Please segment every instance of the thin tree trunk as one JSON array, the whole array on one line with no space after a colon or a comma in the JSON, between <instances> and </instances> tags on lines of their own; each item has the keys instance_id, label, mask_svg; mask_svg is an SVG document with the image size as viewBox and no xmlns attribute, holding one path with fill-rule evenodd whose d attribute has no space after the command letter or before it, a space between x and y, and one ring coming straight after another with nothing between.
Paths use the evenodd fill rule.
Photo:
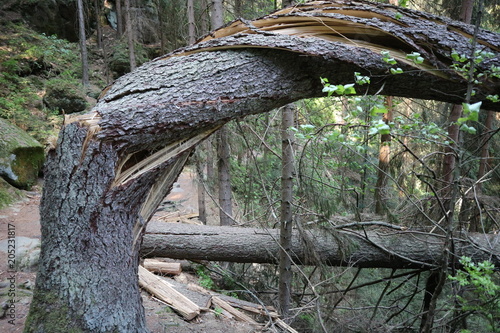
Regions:
<instances>
[{"instance_id":1,"label":"thin tree trunk","mask_svg":"<svg viewBox=\"0 0 500 333\"><path fill-rule=\"evenodd\" d=\"M102 50L103 48L103 37L101 19L102 3L98 0L94 0L94 4L96 11L96 34L97 44L98 48Z\"/></svg>"},{"instance_id":2,"label":"thin tree trunk","mask_svg":"<svg viewBox=\"0 0 500 333\"><path fill-rule=\"evenodd\" d=\"M200 5L202 13L201 12L200 26L201 24L200 35L204 35L209 32L210 29L209 6L207 3L207 0L200 0Z\"/></svg>"},{"instance_id":3,"label":"thin tree trunk","mask_svg":"<svg viewBox=\"0 0 500 333\"><path fill-rule=\"evenodd\" d=\"M86 88L89 84L89 73L88 56L86 42L85 26L84 11L83 4L83 0L77 0L78 10L79 33L80 45L81 54L82 68L82 83Z\"/></svg>"},{"instance_id":4,"label":"thin tree trunk","mask_svg":"<svg viewBox=\"0 0 500 333\"><path fill-rule=\"evenodd\" d=\"M187 0L188 27L189 43L190 44L194 44L196 40L195 26L194 7L194 0Z\"/></svg>"},{"instance_id":5,"label":"thin tree trunk","mask_svg":"<svg viewBox=\"0 0 500 333\"><path fill-rule=\"evenodd\" d=\"M124 0L115 0L116 7L117 27L117 37L120 38L123 34L124 29L123 22L123 18L122 1Z\"/></svg>"},{"instance_id":6,"label":"thin tree trunk","mask_svg":"<svg viewBox=\"0 0 500 333\"><path fill-rule=\"evenodd\" d=\"M230 157L227 127L222 127L217 133L216 137L217 143L217 155L218 177L220 223L220 225L230 225L234 223L232 209L232 195L230 178ZM212 0L211 23L212 30L213 30L223 25L223 4L222 0Z\"/></svg>"},{"instance_id":7,"label":"thin tree trunk","mask_svg":"<svg viewBox=\"0 0 500 333\"><path fill-rule=\"evenodd\" d=\"M282 150L281 201L280 230L280 253L278 297L281 314L286 322L289 315L292 287L292 271L291 248L293 220L293 183L294 165L293 142L293 134L290 129L294 124L294 106L290 104L282 108L282 126L281 130Z\"/></svg>"},{"instance_id":8,"label":"thin tree trunk","mask_svg":"<svg viewBox=\"0 0 500 333\"><path fill-rule=\"evenodd\" d=\"M129 56L130 70L131 71L135 70L136 66L137 66L135 54L135 48L134 44L135 40L134 35L134 31L132 27L131 11L130 4L130 0L124 0L125 5L126 23Z\"/></svg>"},{"instance_id":9,"label":"thin tree trunk","mask_svg":"<svg viewBox=\"0 0 500 333\"><path fill-rule=\"evenodd\" d=\"M488 162L490 158L489 150L490 146L491 133L493 124L493 121L495 114L493 111L487 111L487 116L484 124L482 145L480 157L479 168L477 178L482 179L486 174L489 168ZM482 188L482 182L479 182L477 186L479 192Z\"/></svg>"},{"instance_id":10,"label":"thin tree trunk","mask_svg":"<svg viewBox=\"0 0 500 333\"><path fill-rule=\"evenodd\" d=\"M223 18L223 1L221 0L212 0L211 21L211 29L213 30L222 26L224 21Z\"/></svg>"},{"instance_id":11,"label":"thin tree trunk","mask_svg":"<svg viewBox=\"0 0 500 333\"><path fill-rule=\"evenodd\" d=\"M448 138L451 144L446 147L443 159L442 180L444 186L441 191L441 198L445 211L441 212L445 219L444 229L446 233L446 240L443 247L442 264L438 270L429 276L427 283L429 287L430 299L424 299L423 307L425 312L421 322L421 333L429 333L433 330L434 320L436 313L437 301L443 290L445 282L447 278L449 262L454 261L456 257L451 255L453 243L452 240L453 234L457 226L455 212L456 203L458 198L458 183L461 177L462 171L460 166L463 146L462 137L459 126L457 122L463 113L463 109L462 105L454 104L448 118ZM460 18L463 21L469 19L464 23L470 23L470 19L469 12L472 13L472 8L465 8L473 5L473 1L463 0L462 8ZM469 81L467 92L470 98L470 83ZM477 43L474 39L473 43Z\"/></svg>"},{"instance_id":12,"label":"thin tree trunk","mask_svg":"<svg viewBox=\"0 0 500 333\"><path fill-rule=\"evenodd\" d=\"M390 155L391 147L390 148L391 140L391 134L382 134L379 150L379 159L377 181L375 188L375 213L381 215L385 214L387 211L387 181L389 170ZM393 121L393 107L392 96L387 96L385 99L385 104L388 112L383 115L383 121L387 124Z\"/></svg>"},{"instance_id":13,"label":"thin tree trunk","mask_svg":"<svg viewBox=\"0 0 500 333\"><path fill-rule=\"evenodd\" d=\"M217 139L218 145L217 149L218 167L219 197L220 225L225 226L234 224L232 209L232 197L230 171L230 156L228 135L226 127L222 127L217 133Z\"/></svg>"}]
</instances>

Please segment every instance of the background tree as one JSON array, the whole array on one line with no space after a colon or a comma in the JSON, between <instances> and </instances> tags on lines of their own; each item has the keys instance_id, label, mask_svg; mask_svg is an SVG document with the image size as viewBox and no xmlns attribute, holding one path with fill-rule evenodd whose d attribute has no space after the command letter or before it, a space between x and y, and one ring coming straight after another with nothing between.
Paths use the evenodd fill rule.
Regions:
<instances>
[{"instance_id":1,"label":"background tree","mask_svg":"<svg viewBox=\"0 0 500 333\"><path fill-rule=\"evenodd\" d=\"M78 16L79 30L80 48L81 52L82 72L82 83L86 88L89 84L89 72L88 55L86 43L85 22L84 11L83 0L77 0L78 8Z\"/></svg>"}]
</instances>

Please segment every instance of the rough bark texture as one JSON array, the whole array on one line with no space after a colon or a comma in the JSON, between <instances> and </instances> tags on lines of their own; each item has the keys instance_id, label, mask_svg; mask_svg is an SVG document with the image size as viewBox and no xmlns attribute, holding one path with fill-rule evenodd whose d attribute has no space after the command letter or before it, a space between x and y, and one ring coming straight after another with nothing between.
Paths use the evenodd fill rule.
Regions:
<instances>
[{"instance_id":1,"label":"rough bark texture","mask_svg":"<svg viewBox=\"0 0 500 333\"><path fill-rule=\"evenodd\" d=\"M291 246L292 260L298 264L318 264L317 259L322 264L334 266L351 266L369 268L437 268L440 264L445 236L414 231L397 231L381 228L373 231L305 231L302 235L295 229L292 235ZM228 227L200 226L172 223L151 222L148 226L141 249L142 255L147 257L162 256L179 259L222 261L260 263L278 263L279 255L279 231L275 229L263 229ZM478 234L469 234L465 239L454 238L455 256L470 256L475 261L491 260L497 267L500 267L500 235Z\"/></svg>"},{"instance_id":2,"label":"rough bark texture","mask_svg":"<svg viewBox=\"0 0 500 333\"><path fill-rule=\"evenodd\" d=\"M289 312L291 300L292 282L292 257L291 247L293 224L293 185L294 165L293 142L293 134L290 129L294 124L294 114L295 108L292 104L285 106L282 110L282 121L281 128L282 150L281 195L280 229L279 270L278 301L281 315L288 321Z\"/></svg>"},{"instance_id":3,"label":"rough bark texture","mask_svg":"<svg viewBox=\"0 0 500 333\"><path fill-rule=\"evenodd\" d=\"M45 172L46 178L41 208L42 242L39 274L25 332L146 332L137 284L138 252L144 226L173 184L194 146L229 120L251 114L265 112L299 99L323 95L319 77L328 77L331 84L352 83L354 71L371 76L371 85L366 89L358 88L358 94L382 94L461 103L467 86L462 76L449 71L451 49L466 54L472 49L468 41L473 27L424 14L380 4L338 1L329 5L334 9L320 17L322 8L306 5L275 14L248 26L240 22L249 34L226 35L235 28L230 26L215 33L226 37L205 42L148 63L116 81L90 113L68 119L60 135L56 149L51 151ZM400 258L372 248L353 257L353 247L338 247L331 252L348 254L339 264L365 262L365 266L394 267ZM479 73L493 65L500 66L500 35L481 30L478 37L485 50L493 52L495 57L478 66ZM419 265L427 260L439 260L438 252L423 251L416 234L410 233L408 241L392 238L395 247L405 243L403 250L413 248L418 255L417 263L402 266ZM299 27L333 25L327 29L330 34L289 36L278 28L282 20L298 23ZM405 74L390 76L388 64L381 60L380 48L391 48ZM500 82L494 78L479 87L475 100L483 100L485 95L498 91ZM404 59L404 53L420 52L428 62L422 68ZM483 102L483 107L500 112L500 103ZM262 22L277 25L273 29L259 30ZM343 27L347 29L341 37L332 33ZM189 238L189 246L199 246L194 238ZM367 247L367 241L353 244ZM394 19L396 11L404 16Z\"/></svg>"}]
</instances>

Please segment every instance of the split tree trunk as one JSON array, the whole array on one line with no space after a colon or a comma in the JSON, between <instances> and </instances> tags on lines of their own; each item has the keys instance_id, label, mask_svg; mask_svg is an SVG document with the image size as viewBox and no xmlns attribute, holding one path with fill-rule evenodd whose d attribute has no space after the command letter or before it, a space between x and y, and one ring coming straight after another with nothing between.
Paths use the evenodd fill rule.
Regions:
<instances>
[{"instance_id":1,"label":"split tree trunk","mask_svg":"<svg viewBox=\"0 0 500 333\"><path fill-rule=\"evenodd\" d=\"M391 268L396 269L419 268L437 268L441 263L442 249L445 239L443 235L430 234L414 231L397 231L383 228L370 231L310 231L300 234L297 229L292 232L290 251L292 261L296 264L315 265L320 264L334 266L349 266L367 268ZM141 254L146 257L166 257L177 259L221 261L248 263L278 263L280 250L279 239L279 230L233 227L202 226L174 223L152 222L148 226L141 249ZM476 262L491 260L495 266L500 267L500 235L474 233L469 235L467 239L454 238L455 253L458 257L469 256Z\"/></svg>"},{"instance_id":2,"label":"split tree trunk","mask_svg":"<svg viewBox=\"0 0 500 333\"><path fill-rule=\"evenodd\" d=\"M468 37L473 29L469 26L405 9L356 1L339 5L348 7L350 13L362 13L359 17L345 16L340 13L323 16L320 27L330 24L347 26L342 38L325 39L287 35L255 29L255 21L249 27L251 35L242 34L211 40L146 64L116 81L90 113L68 118L60 134L56 148L49 153L45 174L45 183L41 206L42 245L39 268L34 295L26 325L25 332L147 332L139 294L137 273L138 255L144 227L173 184L194 146L229 120L251 114L262 113L300 99L324 95L319 77L329 77L331 84L352 83L354 71L372 75L372 83L367 91L359 89L360 94L379 92L388 95L441 100L460 104L467 87L466 80L448 70L450 49L467 54L471 47ZM400 56L397 65L406 72L399 75L388 75L388 65L374 49L366 46L367 38L379 48L390 47L396 52L419 52L427 58L426 68L434 70L417 69ZM478 37L486 51L496 52L496 57L478 68L479 73L492 65L500 66L500 35L482 30ZM317 24L320 11L308 16L309 4L305 4L303 14L297 5L291 13L278 14L261 21L273 24L280 16L312 25ZM474 98L482 99L500 86L497 80L481 86ZM500 104L484 100L484 108L500 111ZM391 266L392 259L384 252L385 260L380 261L380 267ZM404 16L397 20L393 19L394 10L401 11ZM334 34L338 30L327 27L327 33ZM224 36L233 27L222 30ZM351 253L353 249L345 248L344 253ZM355 37L363 42L351 43ZM197 243L191 238L191 247Z\"/></svg>"}]
</instances>

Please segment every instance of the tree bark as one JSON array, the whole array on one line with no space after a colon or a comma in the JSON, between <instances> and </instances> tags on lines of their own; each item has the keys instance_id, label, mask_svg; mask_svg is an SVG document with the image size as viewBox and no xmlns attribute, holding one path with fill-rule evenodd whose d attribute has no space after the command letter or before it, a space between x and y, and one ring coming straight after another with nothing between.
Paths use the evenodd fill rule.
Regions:
<instances>
[{"instance_id":1,"label":"tree bark","mask_svg":"<svg viewBox=\"0 0 500 333\"><path fill-rule=\"evenodd\" d=\"M375 200L375 214L383 215L387 213L387 208L386 204L387 200L387 181L389 170L390 157L391 147L390 148L391 140L391 134L382 134L379 149L379 161L377 173L377 179L374 196ZM393 120L393 105L392 96L385 96L385 105L388 111L383 116L383 120L386 124L390 124Z\"/></svg>"},{"instance_id":2,"label":"tree bark","mask_svg":"<svg viewBox=\"0 0 500 333\"><path fill-rule=\"evenodd\" d=\"M232 209L232 196L230 170L230 155L228 135L227 127L222 127L217 133L217 156L219 199L219 208L220 226L226 226L234 224Z\"/></svg>"},{"instance_id":3,"label":"tree bark","mask_svg":"<svg viewBox=\"0 0 500 333\"><path fill-rule=\"evenodd\" d=\"M314 265L321 264L333 266L350 266L366 268L392 268L396 269L417 268L436 268L441 264L440 260L445 238L443 235L429 234L416 231L396 231L383 228L371 231L307 231L302 235L294 228L292 235L290 253L295 264ZM265 229L192 225L173 223L151 222L148 226L141 249L141 254L146 257L166 257L177 259L223 261L249 263L268 263L277 264L279 260L279 229ZM474 233L463 239L455 238L455 255L472 257L474 262L489 260L493 262L496 267L500 267L500 235ZM319 257L320 263L316 261Z\"/></svg>"},{"instance_id":4,"label":"tree bark","mask_svg":"<svg viewBox=\"0 0 500 333\"><path fill-rule=\"evenodd\" d=\"M124 27L123 26L123 20L122 1L124 0L115 0L116 11L117 27L117 37L120 38L123 34Z\"/></svg>"},{"instance_id":5,"label":"tree bark","mask_svg":"<svg viewBox=\"0 0 500 333\"><path fill-rule=\"evenodd\" d=\"M137 66L135 54L135 44L134 31L132 27L132 20L131 13L130 0L124 0L125 8L126 22L126 26L128 46L129 59L130 67L130 71L131 71L135 70L136 66Z\"/></svg>"},{"instance_id":6,"label":"tree bark","mask_svg":"<svg viewBox=\"0 0 500 333\"><path fill-rule=\"evenodd\" d=\"M211 25L212 29L215 29L221 26L221 22L223 22L223 1L221 0L212 0L211 21Z\"/></svg>"},{"instance_id":7,"label":"tree bark","mask_svg":"<svg viewBox=\"0 0 500 333\"><path fill-rule=\"evenodd\" d=\"M460 103L467 88L466 80L448 70L451 49L466 54L471 47L468 38L472 27L463 24L400 8L405 16L397 20L392 19L394 9L388 5L356 1L342 6L358 6L360 17L339 13L320 16L325 24L338 24L357 28L340 39L293 36L255 29L257 23L276 23L279 18L295 19L315 25L322 12L309 13L312 4L293 7L293 13L277 14L247 26L250 32L208 41L155 60L120 78L108 89L91 112L67 118L55 148L49 152L45 172L45 181L41 207L42 244L39 268L34 295L26 325L25 332L147 332L138 287L138 254L145 225L170 189L195 146L229 120L274 109L299 99L323 96L320 77L329 77L331 84L352 83L354 71L372 75L372 83L367 90L358 89L360 94L382 93L387 95L439 100ZM371 265L394 267L402 258L372 247L364 252L355 249L373 244L357 235L353 247L338 248L333 252L346 254L337 264L361 264L374 255ZM398 64L406 73L398 75L388 75L388 66L376 51L362 45L363 36L379 46L421 52L428 61L426 70L416 68L401 57ZM375 245L379 239L392 239L394 247L404 243L406 252L415 243L416 260L404 261L403 267L433 265L443 252L428 253L416 232L391 237L373 234ZM492 51L496 57L477 67L479 73L492 65L500 66L500 35L481 30L478 37L485 51ZM500 82L492 80L479 87L474 98L481 101L485 95L498 90ZM492 258L480 254L478 249L463 245L457 240L457 255L468 254L476 258ZM483 107L500 112L500 104L484 100ZM219 31L224 36L233 28L229 26ZM195 238L189 238L189 246L198 246ZM497 251L491 256L497 264ZM430 258L431 264L420 263ZM356 34L358 42L351 43ZM489 243L477 239L484 246ZM430 241L427 248L434 248Z\"/></svg>"},{"instance_id":8,"label":"tree bark","mask_svg":"<svg viewBox=\"0 0 500 333\"><path fill-rule=\"evenodd\" d=\"M188 0L187 3L187 8L188 24L188 28L189 44L194 44L195 40L196 42L195 28L194 7L194 0Z\"/></svg>"},{"instance_id":9,"label":"tree bark","mask_svg":"<svg viewBox=\"0 0 500 333\"><path fill-rule=\"evenodd\" d=\"M280 240L279 257L279 275L278 300L281 314L288 323L288 319L291 300L292 286L292 253L291 249L293 220L293 183L294 165L293 142L293 134L290 129L294 124L294 104L288 104L282 110L282 126L281 130L282 146L282 165L281 188Z\"/></svg>"},{"instance_id":10,"label":"tree bark","mask_svg":"<svg viewBox=\"0 0 500 333\"><path fill-rule=\"evenodd\" d=\"M82 83L85 87L89 86L89 74L88 55L86 43L85 22L84 17L83 0L77 0L78 9L78 13L79 33L79 39L81 52L82 70Z\"/></svg>"}]
</instances>

